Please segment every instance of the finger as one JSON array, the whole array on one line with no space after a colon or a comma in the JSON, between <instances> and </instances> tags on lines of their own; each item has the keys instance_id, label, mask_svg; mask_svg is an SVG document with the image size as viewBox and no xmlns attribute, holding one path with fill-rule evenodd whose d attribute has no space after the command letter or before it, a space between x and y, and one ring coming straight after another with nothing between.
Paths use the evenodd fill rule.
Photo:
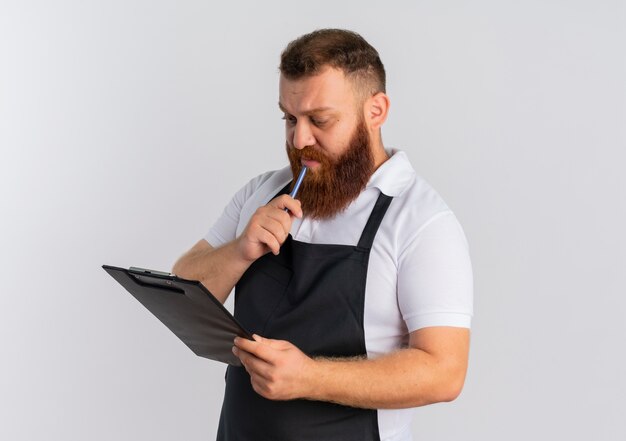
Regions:
<instances>
[{"instance_id":1,"label":"finger","mask_svg":"<svg viewBox=\"0 0 626 441\"><path fill-rule=\"evenodd\" d=\"M260 220L259 225L274 235L280 244L284 242L288 235L290 231L291 227L291 219L287 216L288 220L280 219L269 215ZM282 214L287 215L284 211ZM272 210L275 211L281 212L278 210Z\"/></svg>"},{"instance_id":2,"label":"finger","mask_svg":"<svg viewBox=\"0 0 626 441\"><path fill-rule=\"evenodd\" d=\"M282 195L270 201L269 205L282 209L283 211L286 207L294 216L301 218L303 213L302 212L301 205L300 201L295 199L288 195Z\"/></svg>"},{"instance_id":3,"label":"finger","mask_svg":"<svg viewBox=\"0 0 626 441\"><path fill-rule=\"evenodd\" d=\"M268 395L269 389L267 385L267 381L264 381L264 379L259 377L251 377L251 385L254 391L258 394L264 397L269 398Z\"/></svg>"},{"instance_id":4,"label":"finger","mask_svg":"<svg viewBox=\"0 0 626 441\"><path fill-rule=\"evenodd\" d=\"M275 207L265 206L258 214L254 223L266 229L276 236L276 237L281 244L285 241L291 229L292 221L292 217L287 213Z\"/></svg>"},{"instance_id":5,"label":"finger","mask_svg":"<svg viewBox=\"0 0 626 441\"><path fill-rule=\"evenodd\" d=\"M274 348L269 345L257 341L253 341L243 338L236 337L234 341L236 347L253 355L271 364L276 357L276 353Z\"/></svg>"},{"instance_id":6,"label":"finger","mask_svg":"<svg viewBox=\"0 0 626 441\"><path fill-rule=\"evenodd\" d=\"M292 221L292 216L287 212L279 208L272 206L267 207L264 213L267 217L272 219L276 221L281 224L286 232L290 232Z\"/></svg>"},{"instance_id":7,"label":"finger","mask_svg":"<svg viewBox=\"0 0 626 441\"><path fill-rule=\"evenodd\" d=\"M270 380L270 373L271 365L265 361L257 357L253 354L244 350L233 347L233 352L238 356L246 370L252 376L258 376L266 380Z\"/></svg>"},{"instance_id":8,"label":"finger","mask_svg":"<svg viewBox=\"0 0 626 441\"><path fill-rule=\"evenodd\" d=\"M264 244L276 255L280 252L280 243L274 234L266 229L262 225L257 225L257 227L255 230L254 235L258 241Z\"/></svg>"},{"instance_id":9,"label":"finger","mask_svg":"<svg viewBox=\"0 0 626 441\"><path fill-rule=\"evenodd\" d=\"M253 337L257 342L262 343L276 349L282 350L294 347L294 345L288 341L282 340L271 339L260 336L256 334L253 334Z\"/></svg>"}]
</instances>

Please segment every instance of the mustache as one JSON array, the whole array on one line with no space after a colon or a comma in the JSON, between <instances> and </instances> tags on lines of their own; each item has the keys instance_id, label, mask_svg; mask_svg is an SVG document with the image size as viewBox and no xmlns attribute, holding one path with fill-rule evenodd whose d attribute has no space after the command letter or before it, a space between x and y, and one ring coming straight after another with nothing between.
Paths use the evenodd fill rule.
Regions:
<instances>
[{"instance_id":1,"label":"mustache","mask_svg":"<svg viewBox=\"0 0 626 441\"><path fill-rule=\"evenodd\" d=\"M291 155L299 162L303 158L304 158L320 162L322 164L331 164L333 161L325 154L321 151L314 148L314 147L307 146L301 149L297 149L292 147L287 147L291 150Z\"/></svg>"}]
</instances>

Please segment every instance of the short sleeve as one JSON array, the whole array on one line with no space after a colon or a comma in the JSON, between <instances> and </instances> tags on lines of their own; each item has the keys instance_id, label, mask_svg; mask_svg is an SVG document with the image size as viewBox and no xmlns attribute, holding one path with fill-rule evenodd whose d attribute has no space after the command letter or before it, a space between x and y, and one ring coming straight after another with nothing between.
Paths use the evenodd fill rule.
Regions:
<instances>
[{"instance_id":1,"label":"short sleeve","mask_svg":"<svg viewBox=\"0 0 626 441\"><path fill-rule=\"evenodd\" d=\"M269 171L252 179L237 191L226 206L220 216L208 231L204 238L212 247L216 248L225 244L235 239L241 212L245 203L254 193L262 183L266 180L270 173Z\"/></svg>"},{"instance_id":2,"label":"short sleeve","mask_svg":"<svg viewBox=\"0 0 626 441\"><path fill-rule=\"evenodd\" d=\"M470 327L473 314L473 275L467 240L461 226L453 212L445 211L434 215L427 223L422 226L400 254L398 260L398 299L401 312L409 332L425 327L438 326Z\"/></svg>"}]
</instances>

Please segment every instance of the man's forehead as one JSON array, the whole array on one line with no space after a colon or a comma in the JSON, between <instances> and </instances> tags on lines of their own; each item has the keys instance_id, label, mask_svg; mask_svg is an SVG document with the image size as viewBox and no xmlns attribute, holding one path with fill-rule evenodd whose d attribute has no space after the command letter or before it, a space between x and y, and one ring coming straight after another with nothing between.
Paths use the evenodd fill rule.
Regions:
<instances>
[{"instance_id":1,"label":"man's forehead","mask_svg":"<svg viewBox=\"0 0 626 441\"><path fill-rule=\"evenodd\" d=\"M320 74L299 79L288 79L281 75L279 90L279 108L284 112L292 113L297 112L305 114L338 111L353 102L353 91L342 72L335 69L328 69Z\"/></svg>"}]
</instances>

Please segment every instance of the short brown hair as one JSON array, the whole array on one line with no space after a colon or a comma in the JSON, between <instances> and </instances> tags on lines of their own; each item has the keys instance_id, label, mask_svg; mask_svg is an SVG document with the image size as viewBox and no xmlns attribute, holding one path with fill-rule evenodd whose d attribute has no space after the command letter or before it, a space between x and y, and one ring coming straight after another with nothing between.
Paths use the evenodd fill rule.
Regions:
<instances>
[{"instance_id":1,"label":"short brown hair","mask_svg":"<svg viewBox=\"0 0 626 441\"><path fill-rule=\"evenodd\" d=\"M318 74L326 67L330 66L342 70L347 77L351 77L355 83L357 89L365 95L372 95L376 93L386 91L386 76L384 67L377 52L362 36L355 32L341 29L320 29L304 35L290 42L281 54L279 70L287 79L297 79Z\"/></svg>"}]
</instances>

